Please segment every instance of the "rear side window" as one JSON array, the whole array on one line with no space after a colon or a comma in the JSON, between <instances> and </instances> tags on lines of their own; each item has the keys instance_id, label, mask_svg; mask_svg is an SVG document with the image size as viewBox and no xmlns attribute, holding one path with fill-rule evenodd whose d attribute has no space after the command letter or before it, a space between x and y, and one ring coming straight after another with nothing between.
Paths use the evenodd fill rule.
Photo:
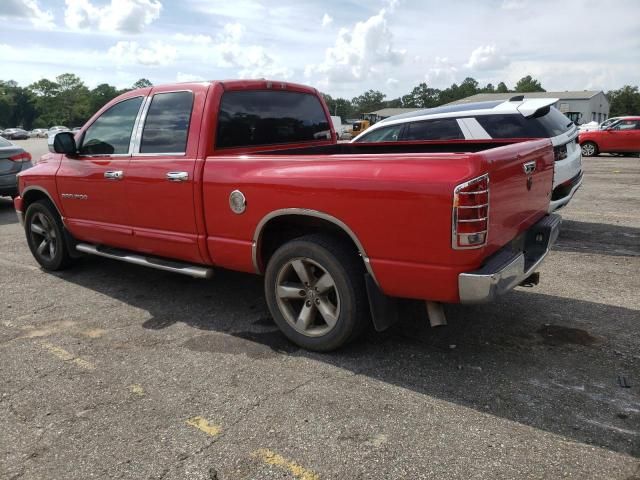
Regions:
<instances>
[{"instance_id":1,"label":"rear side window","mask_svg":"<svg viewBox=\"0 0 640 480\"><path fill-rule=\"evenodd\" d=\"M403 140L439 140L464 139L464 136L455 118L442 119L416 122L408 124L404 135Z\"/></svg>"},{"instance_id":2,"label":"rear side window","mask_svg":"<svg viewBox=\"0 0 640 480\"><path fill-rule=\"evenodd\" d=\"M82 144L80 148L80 153L84 155L100 155L127 154L129 151L129 146L133 128L139 110L142 103L143 97L136 97L118 103L107 110L88 128L84 136Z\"/></svg>"},{"instance_id":3,"label":"rear side window","mask_svg":"<svg viewBox=\"0 0 640 480\"><path fill-rule=\"evenodd\" d=\"M552 107L542 111L540 115L536 117L526 118L519 114L489 115L485 115L474 117L492 138L545 138L554 137L567 132L573 124L568 118L556 109Z\"/></svg>"},{"instance_id":4,"label":"rear side window","mask_svg":"<svg viewBox=\"0 0 640 480\"><path fill-rule=\"evenodd\" d=\"M327 117L318 98L313 95L295 92L277 91L231 91L223 94L218 119L218 127L216 144L217 148L222 148L304 142L330 138L330 129Z\"/></svg>"},{"instance_id":5,"label":"rear side window","mask_svg":"<svg viewBox=\"0 0 640 480\"><path fill-rule=\"evenodd\" d=\"M372 131L364 135L358 142L383 142L398 141L400 136L403 125L399 124L400 125L394 125L387 127L382 128L382 127Z\"/></svg>"},{"instance_id":6,"label":"rear side window","mask_svg":"<svg viewBox=\"0 0 640 480\"><path fill-rule=\"evenodd\" d=\"M147 114L141 140L140 153L185 153L193 101L193 92L184 91L180 92L159 93L154 95Z\"/></svg>"}]
</instances>

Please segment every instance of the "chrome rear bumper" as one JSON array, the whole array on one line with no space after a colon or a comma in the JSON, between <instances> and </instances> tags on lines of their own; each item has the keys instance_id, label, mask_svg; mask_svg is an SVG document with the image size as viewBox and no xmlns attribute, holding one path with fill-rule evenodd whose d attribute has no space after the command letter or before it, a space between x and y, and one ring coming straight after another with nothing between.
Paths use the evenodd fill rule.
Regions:
<instances>
[{"instance_id":1,"label":"chrome rear bumper","mask_svg":"<svg viewBox=\"0 0 640 480\"><path fill-rule=\"evenodd\" d=\"M459 294L461 303L481 303L488 302L509 291L532 275L542 262L558 237L561 221L561 216L552 214L545 217L530 228L519 241L520 245L516 247L511 244L498 251L478 270L471 272L459 274L458 279Z\"/></svg>"}]
</instances>

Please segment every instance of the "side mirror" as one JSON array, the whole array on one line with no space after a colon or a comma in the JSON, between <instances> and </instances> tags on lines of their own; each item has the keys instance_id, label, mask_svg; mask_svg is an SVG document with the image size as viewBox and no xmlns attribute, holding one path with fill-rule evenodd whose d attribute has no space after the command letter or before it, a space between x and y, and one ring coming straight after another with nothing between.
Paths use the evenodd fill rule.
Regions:
<instances>
[{"instance_id":1,"label":"side mirror","mask_svg":"<svg viewBox=\"0 0 640 480\"><path fill-rule=\"evenodd\" d=\"M71 132L59 132L55 134L48 137L48 147L50 152L55 153L69 155L77 155L77 147L74 136Z\"/></svg>"}]
</instances>

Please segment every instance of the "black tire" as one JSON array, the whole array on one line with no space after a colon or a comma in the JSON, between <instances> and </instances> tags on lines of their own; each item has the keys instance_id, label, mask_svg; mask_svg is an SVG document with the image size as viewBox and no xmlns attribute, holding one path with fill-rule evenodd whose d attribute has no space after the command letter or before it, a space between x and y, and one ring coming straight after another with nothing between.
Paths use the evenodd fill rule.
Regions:
<instances>
[{"instance_id":1,"label":"black tire","mask_svg":"<svg viewBox=\"0 0 640 480\"><path fill-rule=\"evenodd\" d=\"M330 351L338 348L358 337L370 322L370 318L364 276L364 266L362 260L354 250L343 240L322 234L314 234L301 237L288 242L275 251L268 263L265 274L265 295L269 309L276 323L283 333L294 343L308 350L321 351ZM308 272L316 281L305 287L293 264L299 262L307 262ZM299 325L305 305L315 311L311 324L305 330ZM289 288L300 293L300 298L282 298L279 287ZM313 288L327 272L332 285L325 294L323 287ZM286 283L282 281L288 275L295 280ZM328 313L326 305L336 308ZM331 322L326 321L326 313L332 318ZM296 317L298 328L292 321L292 317ZM296 315L299 306L300 312Z\"/></svg>"},{"instance_id":2,"label":"black tire","mask_svg":"<svg viewBox=\"0 0 640 480\"><path fill-rule=\"evenodd\" d=\"M581 144L581 151L582 155L587 157L596 156L599 154L599 150L597 144L593 143L595 142L588 141Z\"/></svg>"},{"instance_id":3,"label":"black tire","mask_svg":"<svg viewBox=\"0 0 640 480\"><path fill-rule=\"evenodd\" d=\"M55 271L67 268L72 264L73 260L69 253L63 225L60 217L51 202L47 200L39 200L28 206L25 217L25 231L29 248L36 261L46 270Z\"/></svg>"}]
</instances>

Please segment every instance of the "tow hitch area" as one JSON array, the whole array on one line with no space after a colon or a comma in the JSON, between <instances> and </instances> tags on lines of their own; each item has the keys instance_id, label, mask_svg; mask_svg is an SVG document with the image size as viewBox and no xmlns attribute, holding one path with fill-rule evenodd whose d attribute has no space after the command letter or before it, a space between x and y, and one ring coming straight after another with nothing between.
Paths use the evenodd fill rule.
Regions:
<instances>
[{"instance_id":1,"label":"tow hitch area","mask_svg":"<svg viewBox=\"0 0 640 480\"><path fill-rule=\"evenodd\" d=\"M526 287L534 287L534 286L539 284L540 278L540 274L539 272L535 272L529 276L520 283L519 286Z\"/></svg>"}]
</instances>

